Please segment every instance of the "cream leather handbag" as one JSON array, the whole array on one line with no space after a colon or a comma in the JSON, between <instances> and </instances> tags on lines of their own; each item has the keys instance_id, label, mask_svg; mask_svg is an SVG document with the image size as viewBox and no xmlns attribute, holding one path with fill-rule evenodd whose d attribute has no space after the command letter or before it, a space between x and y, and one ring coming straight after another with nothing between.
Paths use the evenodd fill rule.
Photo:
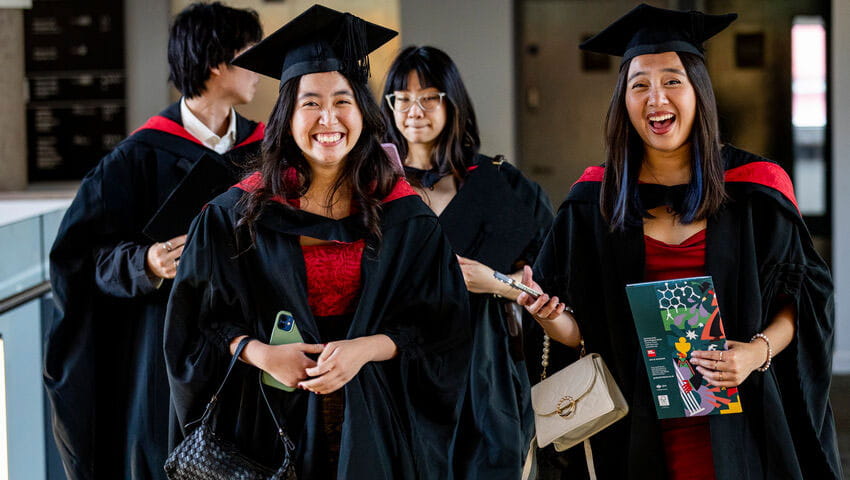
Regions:
<instances>
[{"instance_id":1,"label":"cream leather handbag","mask_svg":"<svg viewBox=\"0 0 850 480\"><path fill-rule=\"evenodd\" d=\"M581 358L546 379L546 367L548 363L549 337L544 335L544 355L542 381L532 387L531 394L535 420L537 446L541 448L553 443L556 451L563 451L584 441L588 467L591 478L596 478L588 438L625 416L628 412L628 405L610 372L599 354L586 355L583 339L581 345ZM532 440L522 478L536 478L535 444Z\"/></svg>"}]
</instances>

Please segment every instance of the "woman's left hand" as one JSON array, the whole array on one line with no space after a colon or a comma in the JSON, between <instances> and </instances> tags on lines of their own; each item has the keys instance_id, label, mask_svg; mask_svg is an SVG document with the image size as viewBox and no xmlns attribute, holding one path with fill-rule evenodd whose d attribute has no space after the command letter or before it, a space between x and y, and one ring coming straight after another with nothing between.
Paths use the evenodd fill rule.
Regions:
<instances>
[{"instance_id":1,"label":"woman's left hand","mask_svg":"<svg viewBox=\"0 0 850 480\"><path fill-rule=\"evenodd\" d=\"M493 276L495 270L477 261L457 255L457 258L462 271L467 290L473 293L496 293L494 289L501 284Z\"/></svg>"},{"instance_id":2,"label":"woman's left hand","mask_svg":"<svg viewBox=\"0 0 850 480\"><path fill-rule=\"evenodd\" d=\"M396 354L395 344L386 335L374 335L370 336L331 342L326 345L315 366L306 370L307 375L313 378L298 383L298 387L317 394L329 394L341 388L357 375L360 369L368 362L386 360Z\"/></svg>"},{"instance_id":3,"label":"woman's left hand","mask_svg":"<svg viewBox=\"0 0 850 480\"><path fill-rule=\"evenodd\" d=\"M741 342L726 340L728 350L702 351L695 351L691 353L691 363L696 366L696 370L712 385L729 388L739 386L750 374L764 363L766 356L766 348L764 342Z\"/></svg>"}]
</instances>

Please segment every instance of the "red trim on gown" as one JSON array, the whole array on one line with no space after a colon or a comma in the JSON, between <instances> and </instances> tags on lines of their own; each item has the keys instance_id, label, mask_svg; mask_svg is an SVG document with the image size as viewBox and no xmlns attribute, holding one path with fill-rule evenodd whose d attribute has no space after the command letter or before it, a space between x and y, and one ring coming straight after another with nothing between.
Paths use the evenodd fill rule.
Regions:
<instances>
[{"instance_id":1,"label":"red trim on gown","mask_svg":"<svg viewBox=\"0 0 850 480\"><path fill-rule=\"evenodd\" d=\"M147 129L156 130L171 134L185 139L197 144L204 146L203 142L193 136L180 124L166 117L156 115L151 117L140 127L132 132L134 134L139 131ZM231 148L238 148L248 144L263 140L265 125L262 123L258 123L253 131L247 138L237 145Z\"/></svg>"},{"instance_id":2,"label":"red trim on gown","mask_svg":"<svg viewBox=\"0 0 850 480\"><path fill-rule=\"evenodd\" d=\"M760 184L778 191L784 196L799 210L792 181L785 170L777 164L767 161L755 161L727 170L724 175L725 182L744 182ZM585 169L582 175L572 186L582 182L603 182L605 167L597 166L592 166Z\"/></svg>"},{"instance_id":3,"label":"red trim on gown","mask_svg":"<svg viewBox=\"0 0 850 480\"><path fill-rule=\"evenodd\" d=\"M382 203L387 203L404 197L418 195L404 177L400 177L389 194L382 199ZM252 192L262 187L263 182L262 173L255 171L233 186L247 192ZM284 176L284 182L297 182L297 174L294 168L290 168L281 174ZM276 196L271 200L281 203L287 203L282 197ZM288 200L290 204L297 207L293 200Z\"/></svg>"},{"instance_id":4,"label":"red trim on gown","mask_svg":"<svg viewBox=\"0 0 850 480\"><path fill-rule=\"evenodd\" d=\"M689 418L667 419L661 420L662 434L669 480L710 480L715 478L708 418L703 416ZM704 228L678 245L671 245L644 235L646 259L644 281L655 281L705 275L705 259L706 231Z\"/></svg>"}]
</instances>

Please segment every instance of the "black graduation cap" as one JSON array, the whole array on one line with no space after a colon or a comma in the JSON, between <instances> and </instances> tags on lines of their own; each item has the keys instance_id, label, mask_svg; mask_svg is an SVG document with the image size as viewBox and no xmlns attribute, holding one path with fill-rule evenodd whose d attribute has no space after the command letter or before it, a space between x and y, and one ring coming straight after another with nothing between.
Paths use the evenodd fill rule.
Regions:
<instances>
[{"instance_id":1,"label":"black graduation cap","mask_svg":"<svg viewBox=\"0 0 850 480\"><path fill-rule=\"evenodd\" d=\"M664 9L641 4L611 24L599 33L583 42L579 47L584 50L623 57L623 62L640 55L668 52L688 52L703 57L702 43L723 30L737 18L737 14L711 15L696 11L688 12Z\"/></svg>"},{"instance_id":2,"label":"black graduation cap","mask_svg":"<svg viewBox=\"0 0 850 480\"><path fill-rule=\"evenodd\" d=\"M344 13L319 5L314 5L232 61L234 65L280 80L281 85L295 77L311 73L341 71L357 81L365 83L369 75L368 54L375 50L396 36L398 32L364 20L349 13Z\"/></svg>"},{"instance_id":3,"label":"black graduation cap","mask_svg":"<svg viewBox=\"0 0 850 480\"><path fill-rule=\"evenodd\" d=\"M534 213L528 205L528 199L519 197L492 160L485 158L477 164L478 168L466 178L463 186L440 216L441 229L445 232L454 251L459 255L476 260L498 271L505 272L512 271L514 261L521 256L537 232ZM498 209L498 213L494 215L493 209Z\"/></svg>"},{"instance_id":4,"label":"black graduation cap","mask_svg":"<svg viewBox=\"0 0 850 480\"><path fill-rule=\"evenodd\" d=\"M238 180L238 169L222 160L203 154L195 163L186 175L170 194L142 230L145 235L156 242L163 242L187 232L194 217L200 213L204 205L219 194L224 192Z\"/></svg>"}]
</instances>

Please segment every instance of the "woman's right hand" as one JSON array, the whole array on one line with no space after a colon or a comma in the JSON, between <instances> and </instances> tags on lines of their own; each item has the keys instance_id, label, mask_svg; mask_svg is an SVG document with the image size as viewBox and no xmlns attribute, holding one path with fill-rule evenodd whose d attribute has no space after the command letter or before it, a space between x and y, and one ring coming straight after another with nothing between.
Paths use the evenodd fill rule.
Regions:
<instances>
[{"instance_id":1,"label":"woman's right hand","mask_svg":"<svg viewBox=\"0 0 850 480\"><path fill-rule=\"evenodd\" d=\"M545 293L536 299L524 292L517 297L517 302L524 307L543 328L550 338L563 344L575 348L579 347L582 337L577 323L572 315L565 312L566 305L560 302L557 296L551 298ZM522 283L541 292L539 285L533 281L531 267L525 266L523 272Z\"/></svg>"},{"instance_id":2,"label":"woman's right hand","mask_svg":"<svg viewBox=\"0 0 850 480\"><path fill-rule=\"evenodd\" d=\"M528 312L540 323L541 321L554 320L563 312L566 304L560 303L557 296L551 298L545 293L535 299L535 298L524 292L517 297L517 303L525 307ZM522 283L527 286L539 291L541 290L540 286L532 279L532 268L526 265L523 270Z\"/></svg>"},{"instance_id":3,"label":"woman's right hand","mask_svg":"<svg viewBox=\"0 0 850 480\"><path fill-rule=\"evenodd\" d=\"M268 373L278 381L288 386L295 386L301 381L307 378L306 369L316 367L316 362L307 356L307 354L321 354L326 346L322 344L315 344L297 343L281 345L269 345L253 338L245 347L240 358L245 362L258 368ZM232 339L230 343L230 351L233 355L238 344L246 335L241 335Z\"/></svg>"},{"instance_id":4,"label":"woman's right hand","mask_svg":"<svg viewBox=\"0 0 850 480\"><path fill-rule=\"evenodd\" d=\"M293 387L308 377L306 370L315 367L317 363L306 354L321 354L326 346L322 344L293 343L282 345L266 345L266 350L260 365L257 366L285 385Z\"/></svg>"},{"instance_id":5,"label":"woman's right hand","mask_svg":"<svg viewBox=\"0 0 850 480\"><path fill-rule=\"evenodd\" d=\"M187 235L181 235L161 243L155 243L149 247L146 253L146 266L149 272L157 278L168 279L173 279L176 275L179 259L182 254L186 240Z\"/></svg>"}]
</instances>

